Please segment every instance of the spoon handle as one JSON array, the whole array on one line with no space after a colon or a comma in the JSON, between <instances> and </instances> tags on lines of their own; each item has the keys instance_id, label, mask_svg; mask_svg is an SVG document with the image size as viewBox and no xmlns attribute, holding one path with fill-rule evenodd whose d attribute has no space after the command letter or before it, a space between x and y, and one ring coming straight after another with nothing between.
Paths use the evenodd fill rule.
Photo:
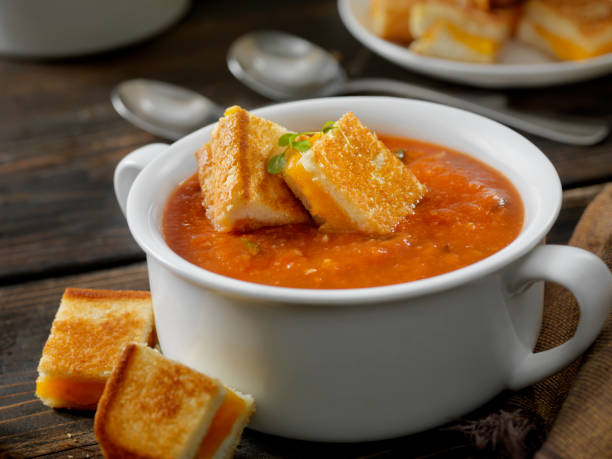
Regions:
<instances>
[{"instance_id":1,"label":"spoon handle","mask_svg":"<svg viewBox=\"0 0 612 459\"><path fill-rule=\"evenodd\" d=\"M480 114L526 132L563 143L575 145L592 145L604 139L609 134L609 127L605 124L593 121L577 120L563 120L539 116L515 110L505 107L491 107L479 104L450 94L408 83L394 80L374 78L370 79L365 78L347 81L341 89L341 93L372 92L382 92L400 96L421 99L448 105Z\"/></svg>"}]
</instances>

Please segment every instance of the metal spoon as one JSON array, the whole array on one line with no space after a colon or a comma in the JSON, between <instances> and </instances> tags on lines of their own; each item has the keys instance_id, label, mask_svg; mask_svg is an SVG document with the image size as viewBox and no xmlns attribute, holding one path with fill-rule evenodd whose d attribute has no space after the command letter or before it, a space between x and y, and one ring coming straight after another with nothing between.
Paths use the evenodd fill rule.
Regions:
<instances>
[{"instance_id":1,"label":"metal spoon","mask_svg":"<svg viewBox=\"0 0 612 459\"><path fill-rule=\"evenodd\" d=\"M582 120L566 120L547 118L510 109L503 106L488 106L436 90L413 84L388 79L370 78L348 80L346 74L332 55L317 45L293 35L277 31L255 31L239 37L230 47L227 58L228 67L235 77L252 89L272 99L279 100L318 97L347 93L370 92L380 92L437 102L474 112L491 118L518 129L563 143L579 145L592 145L604 139L609 134L609 126L599 122Z\"/></svg>"},{"instance_id":2,"label":"metal spoon","mask_svg":"<svg viewBox=\"0 0 612 459\"><path fill-rule=\"evenodd\" d=\"M223 109L209 99L191 90L160 81L145 79L131 79L123 82L116 86L111 94L111 102L118 113L128 121L148 132L170 140L175 140L203 126L217 121L223 114Z\"/></svg>"}]
</instances>

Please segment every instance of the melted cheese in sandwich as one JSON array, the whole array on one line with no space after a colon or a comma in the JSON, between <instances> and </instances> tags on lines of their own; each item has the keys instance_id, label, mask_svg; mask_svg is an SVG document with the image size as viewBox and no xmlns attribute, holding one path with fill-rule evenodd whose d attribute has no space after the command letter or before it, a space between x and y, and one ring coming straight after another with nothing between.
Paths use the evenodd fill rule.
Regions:
<instances>
[{"instance_id":1,"label":"melted cheese in sandwich","mask_svg":"<svg viewBox=\"0 0 612 459\"><path fill-rule=\"evenodd\" d=\"M300 161L302 155L298 153L294 153L289 159L285 171L286 176L294 182L299 184L301 193L309 205L309 210L312 216L316 219L321 215L333 215L335 221L339 223L335 226L352 227L352 221L346 214L343 208L336 203L327 190L321 185L319 181L314 181L311 173L308 172Z\"/></svg>"},{"instance_id":2,"label":"melted cheese in sandwich","mask_svg":"<svg viewBox=\"0 0 612 459\"><path fill-rule=\"evenodd\" d=\"M442 29L445 29L452 35L453 39L477 53L489 56L494 54L499 49L500 45L497 41L473 34L466 31L452 23L447 21L436 21L423 35L421 39L435 41L438 33L441 33Z\"/></svg>"},{"instance_id":3,"label":"melted cheese in sandwich","mask_svg":"<svg viewBox=\"0 0 612 459\"><path fill-rule=\"evenodd\" d=\"M41 376L36 380L36 394L42 399L61 400L66 402L75 408L82 408L86 409L95 408L104 390L105 382L95 381L76 381L68 378Z\"/></svg>"},{"instance_id":4,"label":"melted cheese in sandwich","mask_svg":"<svg viewBox=\"0 0 612 459\"><path fill-rule=\"evenodd\" d=\"M594 50L590 51L571 40L553 33L546 28L539 24L533 24L536 31L543 39L547 41L554 53L560 58L564 60L580 60L594 57L612 52L612 42L599 47Z\"/></svg>"},{"instance_id":5,"label":"melted cheese in sandwich","mask_svg":"<svg viewBox=\"0 0 612 459\"><path fill-rule=\"evenodd\" d=\"M198 452L197 457L201 459L207 459L212 458L225 439L229 436L236 421L246 409L246 402L228 388L225 400L215 415L207 433L203 439Z\"/></svg>"}]
</instances>

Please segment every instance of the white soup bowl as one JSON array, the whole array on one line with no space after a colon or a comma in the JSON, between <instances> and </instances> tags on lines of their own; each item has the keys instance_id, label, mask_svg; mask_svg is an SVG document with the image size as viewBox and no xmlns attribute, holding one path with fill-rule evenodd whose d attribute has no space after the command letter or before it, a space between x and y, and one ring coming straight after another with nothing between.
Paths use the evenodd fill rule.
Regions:
<instances>
[{"instance_id":1,"label":"white soup bowl","mask_svg":"<svg viewBox=\"0 0 612 459\"><path fill-rule=\"evenodd\" d=\"M590 253L573 247L541 245L561 209L561 184L553 166L535 146L516 132L481 116L432 103L384 97L345 97L292 102L263 108L252 112L297 131L313 130L351 110L375 132L432 142L462 151L502 172L519 191L525 210L524 226L516 239L502 250L470 266L428 279L383 287L329 290L283 288L245 282L209 272L186 261L169 248L163 238L161 224L165 204L174 187L196 172L195 150L210 138L211 124L172 144L151 144L133 152L121 161L115 173L115 189L133 237L146 253L157 331L163 354L221 380L226 384L254 396L258 407L250 427L260 431L298 439L325 441L362 441L396 437L436 426L476 408L505 389L520 389L557 372L582 353L596 339L612 303L612 276L601 260ZM536 354L532 352L541 327L543 296L543 279L557 282L572 290L580 305L580 322L574 336L561 346Z\"/></svg>"}]
</instances>

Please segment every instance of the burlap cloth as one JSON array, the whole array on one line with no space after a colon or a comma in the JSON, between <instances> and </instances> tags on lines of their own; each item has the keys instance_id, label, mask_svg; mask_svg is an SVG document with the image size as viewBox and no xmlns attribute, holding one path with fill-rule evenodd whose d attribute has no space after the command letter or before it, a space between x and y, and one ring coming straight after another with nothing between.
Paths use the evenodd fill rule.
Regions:
<instances>
[{"instance_id":1,"label":"burlap cloth","mask_svg":"<svg viewBox=\"0 0 612 459\"><path fill-rule=\"evenodd\" d=\"M564 370L532 386L518 392L503 394L485 407L462 421L447 428L464 433L482 455L493 457L534 457L538 459L559 458L612 458L612 313L610 313L604 328L594 344L579 358ZM585 211L574 232L569 244L588 250L597 255L612 269L612 184L608 184ZM543 327L535 351L550 349L568 340L573 334L579 318L579 311L574 298L568 291L558 285L550 284L546 286Z\"/></svg>"}]
</instances>

